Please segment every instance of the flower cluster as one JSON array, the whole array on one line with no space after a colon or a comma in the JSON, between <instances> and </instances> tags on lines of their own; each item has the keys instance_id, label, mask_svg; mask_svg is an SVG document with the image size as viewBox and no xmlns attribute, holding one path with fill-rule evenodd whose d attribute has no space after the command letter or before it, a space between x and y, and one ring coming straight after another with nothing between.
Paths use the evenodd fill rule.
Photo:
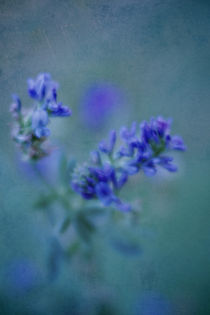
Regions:
<instances>
[{"instance_id":1,"label":"flower cluster","mask_svg":"<svg viewBox=\"0 0 210 315\"><path fill-rule=\"evenodd\" d=\"M156 174L158 166L160 166L171 172L175 172L178 168L172 163L173 158L165 154L170 151L174 150L185 151L185 146L181 137L177 136L171 136L170 132L171 120L166 120L161 117L153 118L148 122L144 121L140 126L140 132L137 132L137 124L133 123L130 129L123 127L120 132L120 137L122 143L118 150L115 148L117 138L116 131L111 131L108 143L104 141L99 144L98 150L92 153L89 162L80 167L76 168L73 173L71 183L73 190L80 194L84 199L99 199L105 206L113 204L123 211L127 211L131 209L129 205L121 201L118 195L120 190L128 180L129 176L136 174L141 170L148 176L152 176Z\"/></svg>"},{"instance_id":2,"label":"flower cluster","mask_svg":"<svg viewBox=\"0 0 210 315\"><path fill-rule=\"evenodd\" d=\"M28 79L28 93L30 97L34 102L32 107L27 110L22 108L21 99L15 95L13 97L13 102L10 109L16 122L12 135L14 140L21 149L26 158L36 160L48 155L48 150L44 147L44 143L50 134L50 130L48 127L50 117L61 117L70 116L71 112L68 107L57 101L57 94L58 84L52 80L50 74L44 73L40 73L36 79Z\"/></svg>"}]
</instances>

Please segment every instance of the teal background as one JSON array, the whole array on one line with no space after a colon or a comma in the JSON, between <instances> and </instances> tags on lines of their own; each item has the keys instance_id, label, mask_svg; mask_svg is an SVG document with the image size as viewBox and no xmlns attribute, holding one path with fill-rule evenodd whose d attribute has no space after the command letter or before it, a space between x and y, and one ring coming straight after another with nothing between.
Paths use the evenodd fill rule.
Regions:
<instances>
[{"instance_id":1,"label":"teal background","mask_svg":"<svg viewBox=\"0 0 210 315\"><path fill-rule=\"evenodd\" d=\"M210 5L210 1L134 0L92 1L79 0L71 1L64 0L4 1L0 0L0 88L1 92L0 135L1 150L0 161L0 314L146 314L202 315L210 313L210 279L209 186L210 125L209 121L210 77ZM150 179L141 176L130 183L125 194L130 199L141 199L142 215L137 235L141 248L141 255L125 255L113 249L106 237L99 237L93 242L96 255L94 266L97 276L91 277L85 267L74 262L61 262L59 273L54 281L47 281L47 259L53 234L51 226L43 215L33 210L33 205L39 193L45 189L37 180L30 178L18 167L17 152L10 138L11 120L9 109L12 93L18 93L26 106L29 101L26 91L26 81L28 77L34 77L40 72L49 72L60 85L60 99L71 107L74 115L69 119L52 122L52 142L60 145L68 154L82 161L88 156L88 152L96 147L98 140L105 137L110 128L119 129L121 125L130 124L133 120L140 121L160 114L166 117L173 117L173 131L182 135L188 148L186 153L177 155L177 162L180 170L178 174ZM118 87L124 95L122 109L112 115L104 128L94 132L80 121L81 99L88 87L95 82L108 82ZM18 289L8 275L8 268L15 261L25 259L34 265L36 285L30 289Z\"/></svg>"}]
</instances>

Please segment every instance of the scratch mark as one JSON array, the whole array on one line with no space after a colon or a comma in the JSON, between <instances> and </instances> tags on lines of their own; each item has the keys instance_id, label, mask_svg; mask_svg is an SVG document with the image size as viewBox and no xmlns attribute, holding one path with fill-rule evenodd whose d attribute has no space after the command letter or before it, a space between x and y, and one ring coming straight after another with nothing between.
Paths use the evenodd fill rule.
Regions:
<instances>
[{"instance_id":1,"label":"scratch mark","mask_svg":"<svg viewBox=\"0 0 210 315\"><path fill-rule=\"evenodd\" d=\"M56 54L53 48L47 35L45 31L41 30L40 29L41 35L42 33L44 37L50 50L51 50L52 56L55 62L56 62Z\"/></svg>"}]
</instances>

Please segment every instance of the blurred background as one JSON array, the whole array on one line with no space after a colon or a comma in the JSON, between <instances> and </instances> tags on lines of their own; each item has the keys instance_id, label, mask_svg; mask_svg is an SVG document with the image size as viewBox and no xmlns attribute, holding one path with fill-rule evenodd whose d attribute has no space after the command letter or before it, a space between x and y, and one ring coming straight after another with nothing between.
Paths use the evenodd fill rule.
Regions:
<instances>
[{"instance_id":1,"label":"blurred background","mask_svg":"<svg viewBox=\"0 0 210 315\"><path fill-rule=\"evenodd\" d=\"M210 83L210 2L206 0L165 0L114 0L110 1L82 0L19 0L8 1L0 0L0 87L1 91L0 134L1 151L0 158L0 314L27 314L40 315L44 314L149 315L195 315L210 314L210 235L209 231L210 211L209 177L210 131L209 115ZM110 129L128 125L134 120L138 122L159 115L173 118L173 132L182 135L187 146L187 152L175 158L180 170L177 174L162 174L155 178L140 177L132 181L125 194L129 200L141 200L141 218L135 238L140 246L140 251L106 237L99 237L94 240L95 259L93 267L94 273L73 261L59 261L59 249L56 253L56 262L59 266L53 279L48 279L49 251L54 240L52 228L47 219L33 208L33 204L44 187L21 160L10 138L11 120L9 109L12 93L18 93L26 107L31 104L26 92L26 80L30 77L34 78L40 72L49 72L60 85L59 98L73 110L73 116L68 119L59 119L51 122L52 134L51 141L72 157L82 162L86 159L89 151L95 148L99 140L105 138ZM47 163L49 175L52 181L56 179L53 158L51 163ZM107 235L117 233L115 228L111 233L107 228ZM126 237L124 231L118 231Z\"/></svg>"}]
</instances>

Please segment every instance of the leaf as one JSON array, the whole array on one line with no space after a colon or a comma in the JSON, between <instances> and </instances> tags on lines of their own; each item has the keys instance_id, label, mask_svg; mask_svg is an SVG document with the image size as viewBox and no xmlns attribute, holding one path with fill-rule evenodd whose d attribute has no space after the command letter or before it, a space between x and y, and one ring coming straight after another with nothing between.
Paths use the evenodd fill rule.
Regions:
<instances>
[{"instance_id":1,"label":"leaf","mask_svg":"<svg viewBox=\"0 0 210 315\"><path fill-rule=\"evenodd\" d=\"M56 199L55 195L50 194L48 195L41 195L38 199L34 204L34 208L37 209L45 209L52 205L52 204Z\"/></svg>"},{"instance_id":2,"label":"leaf","mask_svg":"<svg viewBox=\"0 0 210 315\"><path fill-rule=\"evenodd\" d=\"M95 217L99 216L104 215L105 211L105 209L101 207L89 207L91 208L86 208L80 212L84 213L85 216L92 217L92 216Z\"/></svg>"},{"instance_id":3,"label":"leaf","mask_svg":"<svg viewBox=\"0 0 210 315\"><path fill-rule=\"evenodd\" d=\"M71 218L68 216L63 222L60 229L60 233L63 233L67 230L71 223Z\"/></svg>"},{"instance_id":4,"label":"leaf","mask_svg":"<svg viewBox=\"0 0 210 315\"><path fill-rule=\"evenodd\" d=\"M92 234L95 230L96 229L93 223L86 217L81 213L77 216L76 225L76 227L79 234L83 240L87 242L90 241L91 236Z\"/></svg>"},{"instance_id":5,"label":"leaf","mask_svg":"<svg viewBox=\"0 0 210 315\"><path fill-rule=\"evenodd\" d=\"M59 164L59 176L62 183L66 183L67 181L67 172L68 164L66 156L63 154L60 159Z\"/></svg>"},{"instance_id":6,"label":"leaf","mask_svg":"<svg viewBox=\"0 0 210 315\"><path fill-rule=\"evenodd\" d=\"M138 243L132 243L128 241L122 240L117 239L111 241L111 243L112 247L123 254L127 256L137 256L142 253L142 251Z\"/></svg>"},{"instance_id":7,"label":"leaf","mask_svg":"<svg viewBox=\"0 0 210 315\"><path fill-rule=\"evenodd\" d=\"M48 258L48 274L49 278L51 281L55 280L58 275L59 272L62 259L63 257L64 259L64 254L62 249L61 246L57 240L53 238L51 242L51 247L50 252Z\"/></svg>"},{"instance_id":8,"label":"leaf","mask_svg":"<svg viewBox=\"0 0 210 315\"><path fill-rule=\"evenodd\" d=\"M75 160L70 160L69 162L64 154L63 154L60 159L59 166L59 173L60 179L63 184L67 184L69 181L70 176L74 169L76 164Z\"/></svg>"},{"instance_id":9,"label":"leaf","mask_svg":"<svg viewBox=\"0 0 210 315\"><path fill-rule=\"evenodd\" d=\"M67 250L67 254L70 258L71 257L76 254L77 250L78 251L80 247L80 243L77 239L77 241L75 241L71 244Z\"/></svg>"}]
</instances>

